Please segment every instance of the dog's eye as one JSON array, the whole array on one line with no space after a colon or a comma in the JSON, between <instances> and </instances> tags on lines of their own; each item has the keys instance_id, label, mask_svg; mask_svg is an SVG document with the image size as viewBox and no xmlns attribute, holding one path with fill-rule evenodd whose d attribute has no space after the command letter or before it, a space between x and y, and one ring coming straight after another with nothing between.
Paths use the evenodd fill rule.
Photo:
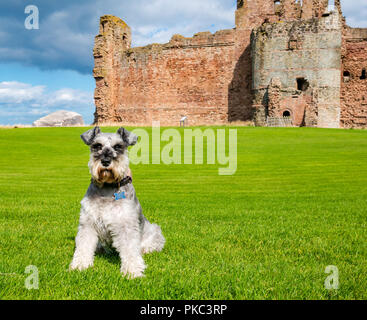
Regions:
<instances>
[{"instance_id":1,"label":"dog's eye","mask_svg":"<svg viewBox=\"0 0 367 320\"><path fill-rule=\"evenodd\" d=\"M98 143L93 145L92 144L92 149L95 151L100 151L102 149L102 145Z\"/></svg>"},{"instance_id":2,"label":"dog's eye","mask_svg":"<svg viewBox=\"0 0 367 320\"><path fill-rule=\"evenodd\" d=\"M115 151L122 151L123 147L121 144L118 144L113 147Z\"/></svg>"}]
</instances>

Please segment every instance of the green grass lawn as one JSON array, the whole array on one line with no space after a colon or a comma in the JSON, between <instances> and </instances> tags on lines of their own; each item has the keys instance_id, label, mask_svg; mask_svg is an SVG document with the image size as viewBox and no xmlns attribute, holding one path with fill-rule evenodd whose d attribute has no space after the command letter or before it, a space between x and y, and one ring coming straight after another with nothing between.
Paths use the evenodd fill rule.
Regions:
<instances>
[{"instance_id":1,"label":"green grass lawn","mask_svg":"<svg viewBox=\"0 0 367 320\"><path fill-rule=\"evenodd\" d=\"M238 128L238 170L234 176L218 176L218 165L133 165L134 183L145 217L161 226L167 241L163 252L144 256L148 266L143 279L126 280L119 273L119 256L96 256L94 267L84 272L68 272L68 266L72 258L81 200L90 181L87 165L89 152L78 136L87 129L80 128L0 129L0 299L367 299L367 131L349 130L245 128ZM340 275L340 290L331 292L324 289L325 269L327 265L337 265ZM24 269L29 265L36 265L39 271L39 290L27 290L23 284L27 276Z\"/></svg>"}]
</instances>

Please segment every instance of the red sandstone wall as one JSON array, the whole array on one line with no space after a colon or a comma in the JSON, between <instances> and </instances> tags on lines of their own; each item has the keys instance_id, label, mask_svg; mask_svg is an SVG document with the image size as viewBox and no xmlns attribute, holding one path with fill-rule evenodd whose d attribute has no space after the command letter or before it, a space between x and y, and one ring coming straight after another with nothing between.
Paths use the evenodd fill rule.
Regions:
<instances>
[{"instance_id":1,"label":"red sandstone wall","mask_svg":"<svg viewBox=\"0 0 367 320\"><path fill-rule=\"evenodd\" d=\"M250 48L250 38L252 29L275 15L273 0L239 1L236 16L236 29L220 31L215 34L201 33L191 39L176 35L168 44L147 46L143 48L135 48L121 52L120 48L121 34L117 30L123 23L114 28L115 20L109 21L103 33L96 37L95 56L96 60L95 75L97 88L95 93L96 103L95 123L101 123L118 121L135 124L150 124L152 120L160 120L163 125L176 125L182 115L188 116L190 124L202 124L225 123L231 121L252 119L252 80ZM128 48L130 43L123 44Z\"/></svg>"},{"instance_id":2,"label":"red sandstone wall","mask_svg":"<svg viewBox=\"0 0 367 320\"><path fill-rule=\"evenodd\" d=\"M252 68L250 40L252 30L267 21L271 22L313 18L322 15L327 5L328 0L304 0L302 8L292 0L280 0L280 5L276 6L274 0L237 0L236 29L220 31L214 35L201 33L193 38L185 38L177 35L167 44L130 49L131 39L131 30L121 19L111 16L105 16L101 18L100 34L96 37L94 52L95 62L94 76L96 80L95 100L96 104L95 123L120 122L148 125L154 120L160 120L163 125L176 125L181 116L187 115L191 124L209 124L240 120L252 120L256 107L253 103L252 80ZM350 29L344 39L344 52L343 65L352 74L348 82L342 82L342 127L366 127L366 111L365 96L367 82L360 79L361 66L366 66L367 31L353 29ZM335 0L336 6L341 11L340 0Z\"/></svg>"},{"instance_id":3,"label":"red sandstone wall","mask_svg":"<svg viewBox=\"0 0 367 320\"><path fill-rule=\"evenodd\" d=\"M150 124L154 121L160 121L162 125L178 125L182 116L187 116L190 125L223 123L228 122L228 88L233 76L234 58L234 30L225 30L212 35L208 33L201 33L192 38L185 38L181 36L174 36L168 44L162 45L155 45L127 50L123 55L118 77L116 79L119 88L118 99L116 107L116 121L120 122L138 124Z\"/></svg>"},{"instance_id":4,"label":"red sandstone wall","mask_svg":"<svg viewBox=\"0 0 367 320\"><path fill-rule=\"evenodd\" d=\"M349 72L350 76L342 76L341 97L341 126L347 128L367 128L367 79L361 79L362 69L365 69L367 74L367 29L357 29L347 28L345 31L345 35L343 53L343 72Z\"/></svg>"},{"instance_id":5,"label":"red sandstone wall","mask_svg":"<svg viewBox=\"0 0 367 320\"><path fill-rule=\"evenodd\" d=\"M116 114L116 106L119 99L119 82L116 80L120 71L122 54L131 47L131 30L122 20L113 16L107 15L101 17L99 34L95 38L95 44L93 52L95 63L93 74L96 81L95 98L96 109L95 114L95 123L100 123L115 122Z\"/></svg>"}]
</instances>

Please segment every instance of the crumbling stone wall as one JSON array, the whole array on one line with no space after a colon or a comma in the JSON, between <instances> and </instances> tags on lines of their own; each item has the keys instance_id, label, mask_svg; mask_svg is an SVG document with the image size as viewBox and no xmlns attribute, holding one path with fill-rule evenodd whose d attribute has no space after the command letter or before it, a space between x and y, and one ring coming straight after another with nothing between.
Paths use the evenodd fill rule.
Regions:
<instances>
[{"instance_id":1,"label":"crumbling stone wall","mask_svg":"<svg viewBox=\"0 0 367 320\"><path fill-rule=\"evenodd\" d=\"M187 116L191 125L207 123L207 124L224 123L228 122L228 88L233 70L234 39L233 30L223 30L213 35L209 32L196 34L193 38L185 38L179 35L173 36L170 42L164 45L158 44L140 48L133 48L123 53L119 77L115 80L121 84L119 99L116 108L116 120L142 124L151 124L153 120L160 121L162 125L177 125L183 116Z\"/></svg>"},{"instance_id":2,"label":"crumbling stone wall","mask_svg":"<svg viewBox=\"0 0 367 320\"><path fill-rule=\"evenodd\" d=\"M116 122L122 122L140 125L150 124L154 121L160 121L162 125L177 125L182 116L188 116L190 124L217 123L226 123L228 119L228 87L231 80L234 64L234 30L222 30L213 35L209 32L198 33L192 38L188 38L178 35L173 36L170 42L166 44L155 44L144 47L130 48L131 39L129 31L123 22L110 16L106 27L102 28L96 39L95 50L96 65L94 74L97 83L96 96L96 106L95 123ZM125 39L121 39L125 33ZM105 17L100 24L104 23Z\"/></svg>"},{"instance_id":3,"label":"crumbling stone wall","mask_svg":"<svg viewBox=\"0 0 367 320\"><path fill-rule=\"evenodd\" d=\"M275 118L290 117L294 126L315 126L317 123L317 116L315 110L315 101L314 103L312 92L308 94L303 94L295 88L283 88L280 78L273 78L271 81L269 86L265 93L267 101L267 116ZM264 109L262 112L266 112Z\"/></svg>"},{"instance_id":4,"label":"crumbling stone wall","mask_svg":"<svg viewBox=\"0 0 367 320\"><path fill-rule=\"evenodd\" d=\"M222 30L213 35L209 33L200 33L191 38L187 38L177 35L173 37L169 43L162 45L154 44L146 47L130 49L131 39L129 27L121 20L112 16L101 17L100 33L96 38L94 53L96 62L94 74L97 86L95 95L96 103L95 123L115 122L120 121L137 124L150 124L152 120L160 120L163 125L176 125L179 118L183 115L188 116L190 124L228 123L228 121L249 120L253 118L252 97L252 72L250 39L252 30L267 20L276 20L274 0L239 0L236 15L236 28L232 30ZM123 34L127 35L122 39Z\"/></svg>"},{"instance_id":5,"label":"crumbling stone wall","mask_svg":"<svg viewBox=\"0 0 367 320\"><path fill-rule=\"evenodd\" d=\"M95 61L95 66L93 74L96 81L95 98L96 109L95 114L95 123L115 122L117 114L116 108L120 99L121 84L118 80L121 68L121 61L125 51L129 49L131 44L131 29L120 19L113 16L107 15L101 17L99 35L96 36L93 53Z\"/></svg>"},{"instance_id":6,"label":"crumbling stone wall","mask_svg":"<svg viewBox=\"0 0 367 320\"><path fill-rule=\"evenodd\" d=\"M367 41L367 29L352 28L346 27L344 33L344 40L343 57L342 61L343 65L341 92L341 126L347 128L367 128Z\"/></svg>"},{"instance_id":7,"label":"crumbling stone wall","mask_svg":"<svg viewBox=\"0 0 367 320\"><path fill-rule=\"evenodd\" d=\"M122 122L135 125L150 125L153 120L159 120L162 125L177 125L181 116L188 116L190 124L195 125L225 123L238 120L256 120L258 125L264 125L267 116L280 116L290 113L295 125L334 127L367 127L367 99L366 95L367 83L362 74L362 70L367 68L367 29L353 29L346 26L339 0L335 0L335 13L328 14L328 0L237 0L234 29L220 31L214 34L202 32L189 39L176 34L167 44L154 44L139 48L131 48L131 29L120 19L113 16L101 16L99 34L96 38L94 52L95 61L94 76L96 80L95 100L96 106L95 123ZM299 84L296 79L304 78L305 84Z\"/></svg>"},{"instance_id":8,"label":"crumbling stone wall","mask_svg":"<svg viewBox=\"0 0 367 320\"><path fill-rule=\"evenodd\" d=\"M281 117L289 112L295 125L300 125L336 128L340 126L340 80L342 33L342 25L339 13L335 11L318 19L302 20L287 22L267 23L254 30L252 38L253 71L254 77L253 81L254 95L255 118L258 125L265 125L267 115L271 114ZM276 105L271 101L274 82L278 88L280 96ZM279 78L279 83L272 81Z\"/></svg>"},{"instance_id":9,"label":"crumbling stone wall","mask_svg":"<svg viewBox=\"0 0 367 320\"><path fill-rule=\"evenodd\" d=\"M232 80L229 85L228 90L228 121L247 120L253 120L252 93L252 74L251 51L251 34L253 29L261 25L264 21L276 19L275 14L274 0L237 0L237 10L235 14L235 45L233 57L235 64L232 74Z\"/></svg>"}]
</instances>

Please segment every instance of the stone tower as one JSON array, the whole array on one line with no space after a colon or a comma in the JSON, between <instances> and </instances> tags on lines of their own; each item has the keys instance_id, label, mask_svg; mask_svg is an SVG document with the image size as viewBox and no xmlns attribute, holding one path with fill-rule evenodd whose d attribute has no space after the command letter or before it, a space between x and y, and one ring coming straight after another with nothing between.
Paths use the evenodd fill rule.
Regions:
<instances>
[{"instance_id":1,"label":"stone tower","mask_svg":"<svg viewBox=\"0 0 367 320\"><path fill-rule=\"evenodd\" d=\"M265 125L266 117L291 117L295 126L312 126L334 128L340 128L341 51L342 45L342 20L338 10L331 12L324 11L321 17L305 20L263 24L260 28L255 29L252 36L252 41L254 105L256 110L255 118L258 125ZM315 14L319 14L316 9Z\"/></svg>"},{"instance_id":2,"label":"stone tower","mask_svg":"<svg viewBox=\"0 0 367 320\"><path fill-rule=\"evenodd\" d=\"M93 52L95 62L95 66L93 71L93 75L96 81L95 98L96 109L95 116L95 123L101 122L106 123L115 121L117 104L120 87L117 74L121 65L121 58L124 52L131 47L131 29L124 21L116 17L109 15L105 15L100 18L100 26L99 33L95 38L95 44Z\"/></svg>"},{"instance_id":3,"label":"stone tower","mask_svg":"<svg viewBox=\"0 0 367 320\"><path fill-rule=\"evenodd\" d=\"M251 44L250 42L252 30L260 25L264 22L274 17L274 0L237 0L237 9L235 15L234 44L234 54L233 58L235 65L234 64L233 78L229 86L228 95L228 121L235 121L252 120L254 112L252 105L252 89L251 85L252 81Z\"/></svg>"}]
</instances>

